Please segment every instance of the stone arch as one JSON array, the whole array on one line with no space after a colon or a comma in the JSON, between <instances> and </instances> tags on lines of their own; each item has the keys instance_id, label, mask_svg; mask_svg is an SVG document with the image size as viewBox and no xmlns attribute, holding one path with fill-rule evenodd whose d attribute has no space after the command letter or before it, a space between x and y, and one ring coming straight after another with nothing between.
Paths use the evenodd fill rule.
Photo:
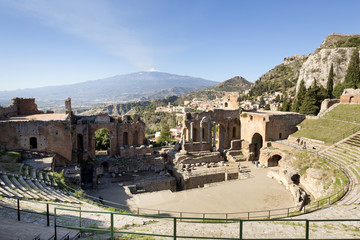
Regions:
<instances>
[{"instance_id":1,"label":"stone arch","mask_svg":"<svg viewBox=\"0 0 360 240\"><path fill-rule=\"evenodd\" d=\"M354 100L354 96L351 96L349 99L349 103L354 103L355 101Z\"/></svg>"},{"instance_id":2,"label":"stone arch","mask_svg":"<svg viewBox=\"0 0 360 240\"><path fill-rule=\"evenodd\" d=\"M128 136L128 132L125 131L123 134L123 146L128 145L129 145Z\"/></svg>"},{"instance_id":3,"label":"stone arch","mask_svg":"<svg viewBox=\"0 0 360 240\"><path fill-rule=\"evenodd\" d=\"M252 137L250 149L250 152L252 152L255 160L258 160L260 155L260 149L262 148L263 144L263 137L258 133L254 133L254 135Z\"/></svg>"},{"instance_id":4,"label":"stone arch","mask_svg":"<svg viewBox=\"0 0 360 240\"><path fill-rule=\"evenodd\" d=\"M282 159L281 155L277 154L276 154L272 156L268 159L268 161L267 166L269 167L273 167L278 166L278 162Z\"/></svg>"},{"instance_id":5,"label":"stone arch","mask_svg":"<svg viewBox=\"0 0 360 240\"><path fill-rule=\"evenodd\" d=\"M83 146L83 136L82 134L78 134L77 137L77 150L79 151L83 151L84 147Z\"/></svg>"},{"instance_id":6,"label":"stone arch","mask_svg":"<svg viewBox=\"0 0 360 240\"><path fill-rule=\"evenodd\" d=\"M29 145L30 149L37 149L37 138L35 137L30 137L29 141Z\"/></svg>"}]
</instances>

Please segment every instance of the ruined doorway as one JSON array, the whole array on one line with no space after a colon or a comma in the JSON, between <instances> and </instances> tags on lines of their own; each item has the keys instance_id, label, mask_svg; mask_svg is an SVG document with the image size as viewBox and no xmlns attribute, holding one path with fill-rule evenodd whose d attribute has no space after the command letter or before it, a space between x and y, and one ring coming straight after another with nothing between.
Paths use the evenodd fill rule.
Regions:
<instances>
[{"instance_id":1,"label":"ruined doorway","mask_svg":"<svg viewBox=\"0 0 360 240\"><path fill-rule=\"evenodd\" d=\"M123 146L128 146L128 132L124 132L123 135Z\"/></svg>"},{"instance_id":2,"label":"ruined doorway","mask_svg":"<svg viewBox=\"0 0 360 240\"><path fill-rule=\"evenodd\" d=\"M273 167L278 166L278 162L280 161L282 157L280 155L276 154L277 155L274 155L270 158L268 160L268 167Z\"/></svg>"},{"instance_id":3,"label":"ruined doorway","mask_svg":"<svg viewBox=\"0 0 360 240\"><path fill-rule=\"evenodd\" d=\"M252 138L251 144L251 148L250 151L254 153L254 160L258 160L260 155L260 149L262 148L263 144L263 140L262 136L258 133L255 133Z\"/></svg>"},{"instance_id":4,"label":"ruined doorway","mask_svg":"<svg viewBox=\"0 0 360 240\"><path fill-rule=\"evenodd\" d=\"M109 166L108 162L102 162L101 164L103 168L103 173L105 174L109 172Z\"/></svg>"},{"instance_id":5,"label":"ruined doorway","mask_svg":"<svg viewBox=\"0 0 360 240\"><path fill-rule=\"evenodd\" d=\"M30 148L31 149L37 149L37 138L35 137L31 137L29 141L31 142L29 142Z\"/></svg>"},{"instance_id":6,"label":"ruined doorway","mask_svg":"<svg viewBox=\"0 0 360 240\"><path fill-rule=\"evenodd\" d=\"M223 124L219 124L218 127L218 149L222 149L223 150L226 146L225 147L226 133L226 129L224 125Z\"/></svg>"},{"instance_id":7,"label":"ruined doorway","mask_svg":"<svg viewBox=\"0 0 360 240\"><path fill-rule=\"evenodd\" d=\"M95 131L95 147L96 155L108 155L110 146L110 132L108 129L104 128L101 128Z\"/></svg>"},{"instance_id":8,"label":"ruined doorway","mask_svg":"<svg viewBox=\"0 0 360 240\"><path fill-rule=\"evenodd\" d=\"M354 96L351 96L349 99L349 103L354 103Z\"/></svg>"},{"instance_id":9,"label":"ruined doorway","mask_svg":"<svg viewBox=\"0 0 360 240\"><path fill-rule=\"evenodd\" d=\"M236 128L234 125L232 133L232 139L235 139L237 137L236 134Z\"/></svg>"},{"instance_id":10,"label":"ruined doorway","mask_svg":"<svg viewBox=\"0 0 360 240\"><path fill-rule=\"evenodd\" d=\"M198 142L197 133L197 128L194 127L193 130L193 142Z\"/></svg>"},{"instance_id":11,"label":"ruined doorway","mask_svg":"<svg viewBox=\"0 0 360 240\"><path fill-rule=\"evenodd\" d=\"M83 136L82 134L78 134L77 137L77 150L82 152L83 150Z\"/></svg>"}]
</instances>

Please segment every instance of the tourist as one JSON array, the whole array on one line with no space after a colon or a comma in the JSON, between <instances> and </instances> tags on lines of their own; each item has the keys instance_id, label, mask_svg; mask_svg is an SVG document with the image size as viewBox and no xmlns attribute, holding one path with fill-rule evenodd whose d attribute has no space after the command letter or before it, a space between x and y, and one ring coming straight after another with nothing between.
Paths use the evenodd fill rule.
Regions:
<instances>
[{"instance_id":1,"label":"tourist","mask_svg":"<svg viewBox=\"0 0 360 240\"><path fill-rule=\"evenodd\" d=\"M99 201L102 205L103 203L103 197L101 196L99 196Z\"/></svg>"},{"instance_id":2,"label":"tourist","mask_svg":"<svg viewBox=\"0 0 360 240\"><path fill-rule=\"evenodd\" d=\"M256 161L256 167L258 167L259 163L260 162Z\"/></svg>"},{"instance_id":3,"label":"tourist","mask_svg":"<svg viewBox=\"0 0 360 240\"><path fill-rule=\"evenodd\" d=\"M239 165L239 172L242 173L242 168L240 164Z\"/></svg>"}]
</instances>

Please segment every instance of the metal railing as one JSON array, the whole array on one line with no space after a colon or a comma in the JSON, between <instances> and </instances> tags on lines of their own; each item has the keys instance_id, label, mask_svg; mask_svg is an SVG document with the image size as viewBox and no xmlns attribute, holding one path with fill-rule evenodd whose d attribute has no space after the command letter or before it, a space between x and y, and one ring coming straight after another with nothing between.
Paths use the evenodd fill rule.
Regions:
<instances>
[{"instance_id":1,"label":"metal railing","mask_svg":"<svg viewBox=\"0 0 360 240\"><path fill-rule=\"evenodd\" d=\"M165 220L169 223L172 222L172 229L166 233L168 234L149 232L149 229L139 229L136 231L126 231L127 229L116 225L115 217L119 215L134 216L133 214L120 213L116 212L84 211L64 208L55 208L54 222L55 238L56 236L57 228L65 228L79 230L83 232L90 231L100 233L110 233L110 239L115 239L115 234L123 234L132 235L157 237L177 239L185 238L196 239L300 239L308 240L320 238L311 238L310 234L316 232L319 223L325 223L324 227L329 228L329 223L339 222L344 229L346 227L345 222L351 222L350 226L354 228L354 223L360 223L360 219L320 219L315 220L303 219L279 219L273 220L265 219L251 220L229 219L225 222L223 219L209 218L205 219L201 218L182 218L156 215L152 216L146 215L138 215L135 217L140 217L144 219L158 219L158 221ZM236 224L238 228L237 234L230 237L205 236L183 235L178 229L179 225L187 222L201 224L220 224L229 223ZM257 222L263 222L275 224L280 224L280 227L284 227L285 225L290 223L294 228L298 227L296 235L299 235L299 231L303 231L302 237L294 237L294 234L290 233L285 238L281 237L273 238L245 238L244 235L248 232L246 231L254 227L245 223L253 223ZM69 225L58 222L63 216L58 212L81 212L80 216L88 214L96 214L97 216L108 217L109 226L101 228L97 227L91 227L77 226L73 224ZM342 240L358 239L359 236L355 234L359 226L355 226L353 238L347 238L341 236ZM323 230L322 237L326 237L327 232ZM257 229L260 234L263 229ZM201 232L195 231L198 235ZM333 239L331 238L321 238L324 239ZM312 226L311 223L315 223ZM313 227L315 229L311 231ZM81 218L79 222L81 223Z\"/></svg>"},{"instance_id":2,"label":"metal railing","mask_svg":"<svg viewBox=\"0 0 360 240\"><path fill-rule=\"evenodd\" d=\"M6 203L0 204L0 207L7 209L14 210L17 214L17 220L21 222L21 217L23 213L33 214L37 215L41 215L45 217L46 219L47 226L50 226L51 220L50 222L50 218L54 216L54 213L55 207L64 207L71 208L79 210L81 210L81 206L74 206L56 203L50 202L44 202L31 200L15 198L7 197L10 201L14 201L14 206L8 206L11 204L4 204ZM37 211L29 209L22 209L22 202L36 203L37 205ZM43 206L43 208L39 209L39 206Z\"/></svg>"}]
</instances>

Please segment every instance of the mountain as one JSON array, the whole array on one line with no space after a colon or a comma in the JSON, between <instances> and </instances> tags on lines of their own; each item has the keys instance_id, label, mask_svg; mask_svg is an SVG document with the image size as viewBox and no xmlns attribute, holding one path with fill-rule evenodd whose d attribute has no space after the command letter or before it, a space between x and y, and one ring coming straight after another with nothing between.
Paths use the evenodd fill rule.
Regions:
<instances>
[{"instance_id":1,"label":"mountain","mask_svg":"<svg viewBox=\"0 0 360 240\"><path fill-rule=\"evenodd\" d=\"M257 80L255 82L251 89L251 94L255 96L260 96L267 92L271 92L283 90L286 90L293 87L297 84L299 73L299 71L305 61L306 61L307 57L306 55L295 55L290 57L284 58L283 62L275 67L264 74Z\"/></svg>"},{"instance_id":2,"label":"mountain","mask_svg":"<svg viewBox=\"0 0 360 240\"><path fill-rule=\"evenodd\" d=\"M52 86L39 88L23 89L12 91L0 91L0 105L8 104L11 98L16 97L35 97L39 106L44 108L49 107L63 106L65 97L71 97L73 105L84 105L88 106L116 102L124 102L163 97L176 94L182 94L214 86L218 82L188 76L184 76L160 72L138 72L130 74L119 75L103 79L88 81L70 85Z\"/></svg>"},{"instance_id":3,"label":"mountain","mask_svg":"<svg viewBox=\"0 0 360 240\"><path fill-rule=\"evenodd\" d=\"M242 92L246 89L248 89L251 87L252 83L248 81L244 78L240 76L236 76L232 78L227 80L207 89L202 90L195 92L194 92L181 96L184 100L190 100L194 98L209 99L215 99L216 97L220 97L224 96L225 92Z\"/></svg>"}]
</instances>

